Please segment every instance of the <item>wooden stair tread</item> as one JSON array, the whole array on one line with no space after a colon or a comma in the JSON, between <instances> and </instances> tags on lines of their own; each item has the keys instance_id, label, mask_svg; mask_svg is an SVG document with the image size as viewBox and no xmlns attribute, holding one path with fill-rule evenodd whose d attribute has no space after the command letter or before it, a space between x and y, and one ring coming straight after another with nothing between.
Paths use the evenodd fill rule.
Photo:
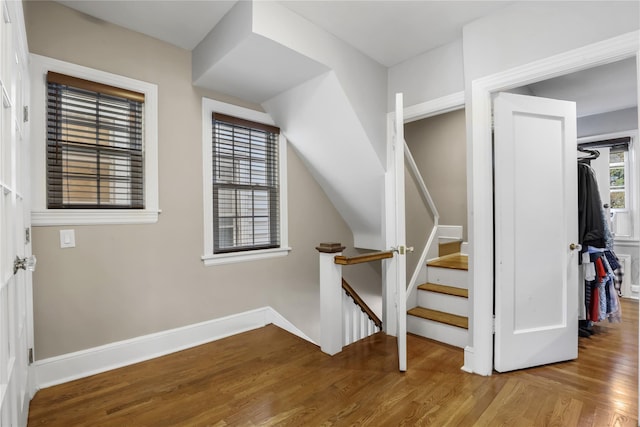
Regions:
<instances>
[{"instance_id":1,"label":"wooden stair tread","mask_svg":"<svg viewBox=\"0 0 640 427\"><path fill-rule=\"evenodd\" d=\"M428 262L427 265L429 267L436 267L453 269L462 270L468 270L468 256L458 253L447 255L435 259Z\"/></svg>"},{"instance_id":2,"label":"wooden stair tread","mask_svg":"<svg viewBox=\"0 0 640 427\"><path fill-rule=\"evenodd\" d=\"M455 296L459 297L468 298L468 290L466 289L444 285L437 284L431 283L425 283L418 286L418 289L426 291L436 292L437 293Z\"/></svg>"},{"instance_id":3,"label":"wooden stair tread","mask_svg":"<svg viewBox=\"0 0 640 427\"><path fill-rule=\"evenodd\" d=\"M466 317L456 315L435 310L428 309L421 307L416 307L408 310L408 314L430 320L454 326L465 329L468 329L468 318Z\"/></svg>"}]
</instances>

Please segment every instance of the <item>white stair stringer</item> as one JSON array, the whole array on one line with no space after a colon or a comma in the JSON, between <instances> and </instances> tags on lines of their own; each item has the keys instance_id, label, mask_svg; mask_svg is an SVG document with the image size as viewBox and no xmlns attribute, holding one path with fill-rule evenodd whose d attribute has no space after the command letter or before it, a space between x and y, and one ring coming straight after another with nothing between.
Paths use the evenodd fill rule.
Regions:
<instances>
[{"instance_id":1,"label":"white stair stringer","mask_svg":"<svg viewBox=\"0 0 640 427\"><path fill-rule=\"evenodd\" d=\"M407 316L407 331L414 334L437 341L445 343L456 347L463 348L468 345L468 330L442 323L410 315Z\"/></svg>"},{"instance_id":2,"label":"white stair stringer","mask_svg":"<svg viewBox=\"0 0 640 427\"><path fill-rule=\"evenodd\" d=\"M448 268L434 267L427 267L427 281L431 283L445 285L464 289L468 289L467 279L468 281L468 272L465 270L461 270Z\"/></svg>"}]
</instances>

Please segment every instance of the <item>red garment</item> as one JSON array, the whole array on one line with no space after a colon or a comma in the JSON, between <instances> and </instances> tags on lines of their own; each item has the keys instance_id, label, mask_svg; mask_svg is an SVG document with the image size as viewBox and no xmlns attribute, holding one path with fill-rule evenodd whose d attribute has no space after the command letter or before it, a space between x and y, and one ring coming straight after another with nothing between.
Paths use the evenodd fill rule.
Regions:
<instances>
[{"instance_id":1,"label":"red garment","mask_svg":"<svg viewBox=\"0 0 640 427\"><path fill-rule=\"evenodd\" d=\"M606 271L603 264L602 260L599 256L595 261L596 272L597 276L597 282L600 283L607 275Z\"/></svg>"}]
</instances>

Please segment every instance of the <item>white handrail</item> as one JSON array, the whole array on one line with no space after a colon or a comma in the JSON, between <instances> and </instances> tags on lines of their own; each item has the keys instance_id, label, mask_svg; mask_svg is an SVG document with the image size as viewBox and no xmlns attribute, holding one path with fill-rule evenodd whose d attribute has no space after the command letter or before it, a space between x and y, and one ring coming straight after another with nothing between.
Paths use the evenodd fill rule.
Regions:
<instances>
[{"instance_id":1,"label":"white handrail","mask_svg":"<svg viewBox=\"0 0 640 427\"><path fill-rule=\"evenodd\" d=\"M411 171L418 184L418 186L421 191L421 195L426 204L428 205L434 217L434 223L437 228L439 216L439 214L436 207L434 202L426 185L420 173L413 157L405 140L404 142L404 149L405 159L408 163Z\"/></svg>"},{"instance_id":2,"label":"white handrail","mask_svg":"<svg viewBox=\"0 0 640 427\"><path fill-rule=\"evenodd\" d=\"M426 263L429 250L437 236L437 232L439 223L439 214L432 198L420 173L413 157L405 140L404 144L405 150L404 149L405 159L414 178L417 182L422 198L432 212L434 219L434 224L432 230L419 260L408 284L407 289L407 298L411 295L413 290L417 285L418 278L421 270Z\"/></svg>"}]
</instances>

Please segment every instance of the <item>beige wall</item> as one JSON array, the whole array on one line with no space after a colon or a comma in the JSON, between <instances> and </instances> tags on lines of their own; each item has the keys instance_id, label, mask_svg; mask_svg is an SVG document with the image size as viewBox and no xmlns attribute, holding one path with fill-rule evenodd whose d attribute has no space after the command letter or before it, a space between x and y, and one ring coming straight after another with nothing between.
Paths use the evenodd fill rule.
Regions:
<instances>
[{"instance_id":1,"label":"beige wall","mask_svg":"<svg viewBox=\"0 0 640 427\"><path fill-rule=\"evenodd\" d=\"M270 305L312 338L319 339L318 255L314 248L321 241L337 241L353 246L352 233L292 150L288 151L289 240L293 250L288 257L205 268L200 260L203 249L202 165L201 154L201 99L203 95L223 101L235 102L228 97L191 87L191 53L157 40L86 16L53 2L27 1L24 6L30 52L157 84L159 97L159 196L162 213L157 224L60 227L33 227L33 252L38 256L38 268L34 276L35 347L37 358L41 359ZM75 228L76 248L59 249L59 228ZM375 272L367 271L363 276L376 277ZM237 105L251 106L236 100Z\"/></svg>"},{"instance_id":2,"label":"beige wall","mask_svg":"<svg viewBox=\"0 0 640 427\"><path fill-rule=\"evenodd\" d=\"M407 252L406 263L407 282L411 279L418 264L422 251L426 244L434 225L433 216L428 206L423 200L419 186L409 167L405 165L405 217L406 245L409 247L414 247L414 252Z\"/></svg>"},{"instance_id":3,"label":"beige wall","mask_svg":"<svg viewBox=\"0 0 640 427\"><path fill-rule=\"evenodd\" d=\"M465 113L463 109L405 124L405 138L416 163L431 194L440 215L439 225L460 225L464 226L463 239L467 240L467 202L466 179L466 146Z\"/></svg>"}]
</instances>

